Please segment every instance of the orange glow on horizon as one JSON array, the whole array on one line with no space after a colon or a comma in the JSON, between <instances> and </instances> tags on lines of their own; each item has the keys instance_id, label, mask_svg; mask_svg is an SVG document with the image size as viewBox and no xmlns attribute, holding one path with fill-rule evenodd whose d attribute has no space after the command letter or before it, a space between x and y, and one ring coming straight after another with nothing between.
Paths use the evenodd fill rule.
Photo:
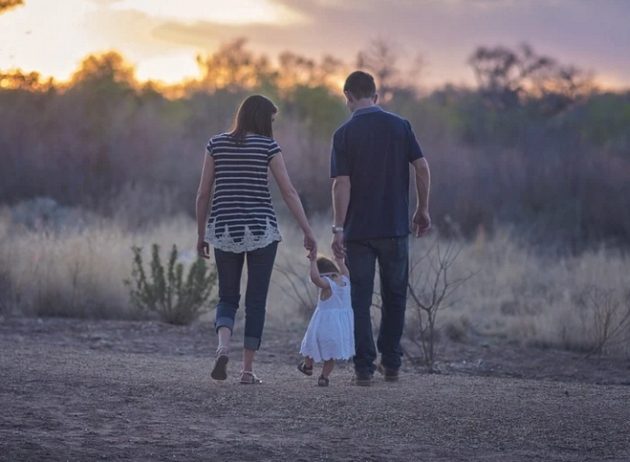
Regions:
<instances>
[{"instance_id":1,"label":"orange glow on horizon","mask_svg":"<svg viewBox=\"0 0 630 462\"><path fill-rule=\"evenodd\" d=\"M114 1L98 0L26 0L23 4L0 14L0 73L18 69L22 74L39 73L42 80L54 79L57 85L68 84L84 57L116 49L134 67L135 77L139 83L152 82L163 87L176 86L201 77L196 55L208 56L237 37L252 37L251 46L257 56L264 54L276 63L283 48L310 59L318 59L326 52L344 61L347 65L354 62L357 52L381 32L374 28L374 36L352 35L350 25L340 21L329 30L321 23L326 17L314 13L315 8L299 8L291 2L272 0L230 0L228 9L224 0L118 0ZM423 71L419 80L424 89L435 89L447 83L473 87L475 77L466 63L466 55L435 48L433 57L427 56L427 72ZM630 88L630 76L626 78L623 68L611 66L595 68L594 81L600 89L618 91ZM352 14L350 7L360 10L359 4L345 6L341 0L318 0L322 10L328 7L337 14ZM342 77L331 74L328 80L333 87L341 87ZM465 2L450 2L449 11L461 10ZM403 61L415 52L405 47L400 54ZM401 43L412 41L413 37L397 38L393 30L391 37ZM451 36L441 43L445 46L457 41ZM485 8L484 15L493 10Z\"/></svg>"}]
</instances>

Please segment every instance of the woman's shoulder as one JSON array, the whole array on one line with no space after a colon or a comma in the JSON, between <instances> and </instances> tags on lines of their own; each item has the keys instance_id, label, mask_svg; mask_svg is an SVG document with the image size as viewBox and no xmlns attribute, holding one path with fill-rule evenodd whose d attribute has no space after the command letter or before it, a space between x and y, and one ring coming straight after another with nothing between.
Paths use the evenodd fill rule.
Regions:
<instances>
[{"instance_id":1,"label":"woman's shoulder","mask_svg":"<svg viewBox=\"0 0 630 462\"><path fill-rule=\"evenodd\" d=\"M256 134L248 134L245 139L248 141L256 143L262 143L266 144L270 146L275 145L277 145L277 141L274 138L262 135Z\"/></svg>"},{"instance_id":2,"label":"woman's shoulder","mask_svg":"<svg viewBox=\"0 0 630 462\"><path fill-rule=\"evenodd\" d=\"M271 144L277 144L277 142L274 138L262 135L256 134L247 134L244 139L245 142L253 142ZM210 141L236 141L231 132L223 132L210 137Z\"/></svg>"},{"instance_id":3,"label":"woman's shoulder","mask_svg":"<svg viewBox=\"0 0 630 462\"><path fill-rule=\"evenodd\" d=\"M214 135L209 138L208 145L211 146L216 146L229 141L231 140L231 137L229 133L220 133Z\"/></svg>"}]
</instances>

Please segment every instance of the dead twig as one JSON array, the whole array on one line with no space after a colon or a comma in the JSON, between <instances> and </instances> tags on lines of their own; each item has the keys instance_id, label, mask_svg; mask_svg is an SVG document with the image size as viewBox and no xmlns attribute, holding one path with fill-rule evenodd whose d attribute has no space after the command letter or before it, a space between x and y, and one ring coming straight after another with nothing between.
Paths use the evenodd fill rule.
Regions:
<instances>
[{"instance_id":1,"label":"dead twig","mask_svg":"<svg viewBox=\"0 0 630 462\"><path fill-rule=\"evenodd\" d=\"M410 278L408 285L409 303L417 315L416 331L407 337L422 351L424 361L429 371L434 373L437 314L440 310L450 305L449 300L458 289L474 275L472 273L460 278L451 278L451 271L462 249L456 248L453 243L449 242L444 249L437 240L427 252L415 258L411 265ZM423 262L427 268L424 272L417 270Z\"/></svg>"}]
</instances>

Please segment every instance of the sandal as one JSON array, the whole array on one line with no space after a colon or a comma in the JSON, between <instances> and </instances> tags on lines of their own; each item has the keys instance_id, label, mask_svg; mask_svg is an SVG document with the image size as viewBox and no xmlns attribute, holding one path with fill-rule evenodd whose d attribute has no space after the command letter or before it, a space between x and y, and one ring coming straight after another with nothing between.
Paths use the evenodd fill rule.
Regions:
<instances>
[{"instance_id":1,"label":"sandal","mask_svg":"<svg viewBox=\"0 0 630 462\"><path fill-rule=\"evenodd\" d=\"M227 365L229 360L227 347L219 347L217 351L216 359L211 373L211 377L215 380L223 381L227 379Z\"/></svg>"},{"instance_id":2,"label":"sandal","mask_svg":"<svg viewBox=\"0 0 630 462\"><path fill-rule=\"evenodd\" d=\"M325 377L322 375L320 375L320 376L318 379L317 385L321 387L328 387L329 385L329 379Z\"/></svg>"},{"instance_id":3,"label":"sandal","mask_svg":"<svg viewBox=\"0 0 630 462\"><path fill-rule=\"evenodd\" d=\"M308 366L305 361L302 361L297 367L298 370L304 374L308 376L312 376L313 372L313 366Z\"/></svg>"},{"instance_id":4,"label":"sandal","mask_svg":"<svg viewBox=\"0 0 630 462\"><path fill-rule=\"evenodd\" d=\"M262 380L256 376L253 372L249 371L242 371L241 374L240 380L240 384L248 384L252 385L257 384L261 384Z\"/></svg>"}]
</instances>

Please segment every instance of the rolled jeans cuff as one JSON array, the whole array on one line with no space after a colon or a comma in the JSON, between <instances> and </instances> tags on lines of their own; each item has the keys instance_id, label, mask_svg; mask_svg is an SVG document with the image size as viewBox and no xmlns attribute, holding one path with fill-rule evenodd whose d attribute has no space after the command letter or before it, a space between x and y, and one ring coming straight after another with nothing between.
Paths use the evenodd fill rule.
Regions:
<instances>
[{"instance_id":1,"label":"rolled jeans cuff","mask_svg":"<svg viewBox=\"0 0 630 462\"><path fill-rule=\"evenodd\" d=\"M234 325L234 319L233 319L229 317L223 316L221 317L217 317L215 323L215 329L218 333L218 329L222 327L227 327L230 331L232 333Z\"/></svg>"},{"instance_id":2,"label":"rolled jeans cuff","mask_svg":"<svg viewBox=\"0 0 630 462\"><path fill-rule=\"evenodd\" d=\"M244 345L245 349L253 350L257 350L260 348L261 340L260 338L254 337L245 336L244 339Z\"/></svg>"}]
</instances>

